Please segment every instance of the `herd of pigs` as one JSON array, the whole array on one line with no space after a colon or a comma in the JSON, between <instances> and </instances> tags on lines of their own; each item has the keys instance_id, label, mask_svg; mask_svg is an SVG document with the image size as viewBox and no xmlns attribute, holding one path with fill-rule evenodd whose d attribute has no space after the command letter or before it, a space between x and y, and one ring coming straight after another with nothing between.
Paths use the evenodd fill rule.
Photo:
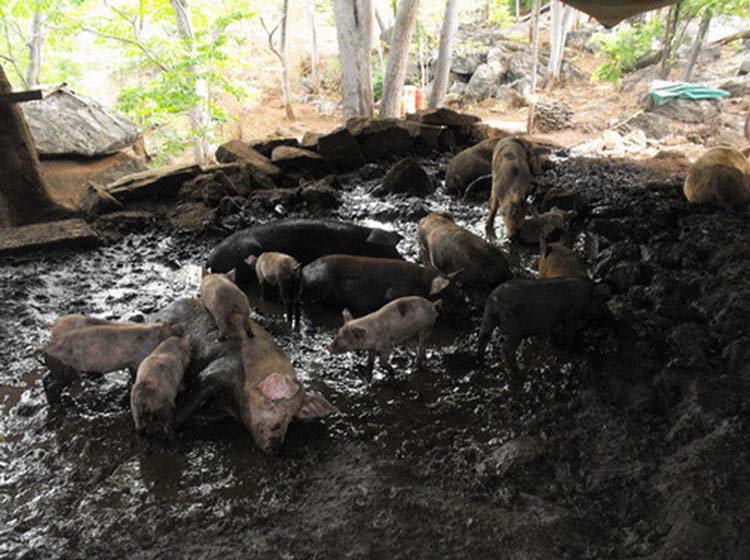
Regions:
<instances>
[{"instance_id":1,"label":"herd of pigs","mask_svg":"<svg viewBox=\"0 0 750 560\"><path fill-rule=\"evenodd\" d=\"M210 255L201 280L200 297L179 299L144 323L123 323L75 315L63 316L51 326L51 340L43 352L50 374L44 381L48 400L53 404L76 372L105 373L128 368L135 373L130 395L131 411L138 434L165 439L210 401L217 402L245 425L262 451L270 453L280 450L290 421L314 419L336 412L336 408L320 396L304 390L287 355L270 334L253 321L247 296L235 283L256 276L262 300L269 289L281 298L289 327L299 331L301 300L312 301L343 310L344 323L330 343L329 352L367 351L367 376L371 379L376 357L384 370L391 372L390 355L394 346L416 340L416 367L423 365L426 345L441 309L440 294L450 285L488 290L478 339L477 360L480 364L495 328L501 330L512 389L521 380L515 353L523 338L548 335L573 339L592 321L613 322L607 306L608 287L592 281L580 256L564 243L548 241L573 215L556 209L540 214L528 202L534 174L539 170L538 156L526 141L511 136L498 142L492 156L492 186L485 230L487 241L456 224L448 214L431 213L419 221L418 238L423 265L404 261L396 247L401 238L398 233L339 222L316 220L278 220L235 233L218 245ZM715 205L733 211L746 209L750 203L750 165L745 152L722 146L708 151L690 167L683 191L690 202ZM539 236L539 279L514 278L507 256L495 244L495 216L499 212L510 240ZM183 384L187 368L197 372L196 380ZM183 385L189 385L178 400Z\"/></svg>"}]
</instances>

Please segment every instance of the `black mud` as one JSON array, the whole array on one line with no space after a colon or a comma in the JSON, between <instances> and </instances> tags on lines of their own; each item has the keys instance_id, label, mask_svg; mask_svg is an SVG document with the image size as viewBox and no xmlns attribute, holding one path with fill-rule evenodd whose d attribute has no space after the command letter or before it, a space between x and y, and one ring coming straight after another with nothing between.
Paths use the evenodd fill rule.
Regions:
<instances>
[{"instance_id":1,"label":"black mud","mask_svg":"<svg viewBox=\"0 0 750 560\"><path fill-rule=\"evenodd\" d=\"M400 351L394 358L398 376L366 386L357 376L363 357L330 355L325 351L339 318L308 306L302 336L289 336L278 305L254 302L257 318L290 353L302 379L341 409L341 414L320 424L293 426L281 458L259 454L245 430L233 421L203 419L184 431L173 446L144 445L136 439L127 405L127 377L123 374L82 380L70 389L64 413L50 413L39 382L45 370L35 361L49 322L61 314L78 312L110 318L139 320L178 297L197 294L201 262L221 235L187 236L156 225L113 237L106 246L86 251L65 251L5 260L0 267L0 411L0 557L17 558L653 558L750 558L750 449L748 445L748 392L750 388L750 219L689 205L681 198L680 181L629 163L560 160L540 181L541 192L555 185L576 188L586 204L575 230L596 274L613 288L612 310L619 321L615 332L592 328L575 348L558 348L543 340L524 343L519 360L527 380L521 393L510 394L501 353L492 351L487 367L478 370L470 354L476 341L481 294L472 294L458 314L441 322L427 359L429 371L413 371L411 351ZM423 201L411 198L372 201L365 193L379 182L384 170L370 166L344 179L344 205L330 215L398 229L406 238L400 248L414 259L416 221L431 209L447 210L478 233L486 208L450 200L439 192ZM529 274L534 265L534 250L513 250L515 264ZM433 174L444 168L445 158L424 160Z\"/></svg>"}]
</instances>

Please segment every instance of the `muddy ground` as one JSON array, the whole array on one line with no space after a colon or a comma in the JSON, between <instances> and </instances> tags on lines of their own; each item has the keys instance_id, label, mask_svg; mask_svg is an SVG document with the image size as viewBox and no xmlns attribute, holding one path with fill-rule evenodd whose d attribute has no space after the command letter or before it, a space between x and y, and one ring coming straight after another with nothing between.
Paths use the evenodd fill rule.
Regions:
<instances>
[{"instance_id":1,"label":"muddy ground","mask_svg":"<svg viewBox=\"0 0 750 560\"><path fill-rule=\"evenodd\" d=\"M680 195L681 180L632 163L558 159L540 180L537 200L553 185L576 189L584 205L574 230L596 277L605 280L616 293L609 305L619 322L615 331L593 327L574 348L559 348L542 339L524 343L519 360L527 380L521 392L510 393L502 354L494 349L483 369L472 360L483 294L471 294L455 315L441 320L428 356L428 371L413 371L410 350L397 352L395 380L380 374L369 387L359 379L363 356L330 356L325 349L339 321L336 315L307 305L302 335L288 334L277 303L259 303L252 287L248 288L259 322L280 339L307 385L326 396L342 413L321 423L292 426L283 455L269 458L256 450L248 433L232 419L200 418L170 446L140 443L132 430L126 374L83 379L71 388L62 413L49 411L39 381L45 370L35 361L49 322L63 313L85 313L113 319L142 319L180 296L197 294L200 264L225 233L178 234L165 225L131 218L98 249L58 251L4 259L0 268L0 435L0 556L10 558L541 558L750 558L750 449L748 440L750 373L750 222L748 216L689 206ZM423 200L405 197L373 202L365 193L380 182L385 166L370 166L343 179L344 204L327 215L395 228L406 236L399 249L414 259L416 222L428 209L446 209L478 233L486 206L451 200L439 191ZM532 274L536 250L511 248L519 274ZM421 161L437 179L447 158L431 155ZM245 215L248 222L270 219L271 214Z\"/></svg>"}]
</instances>

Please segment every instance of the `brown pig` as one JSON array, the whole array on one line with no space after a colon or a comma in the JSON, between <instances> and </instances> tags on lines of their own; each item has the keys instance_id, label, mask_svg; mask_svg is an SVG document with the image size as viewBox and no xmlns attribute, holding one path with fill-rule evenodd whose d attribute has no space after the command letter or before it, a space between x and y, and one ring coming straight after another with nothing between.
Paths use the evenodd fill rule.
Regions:
<instances>
[{"instance_id":1,"label":"brown pig","mask_svg":"<svg viewBox=\"0 0 750 560\"><path fill-rule=\"evenodd\" d=\"M545 236L540 236L540 255L538 265L540 278L581 277L588 277L586 267L584 263L577 253L572 249L565 246L562 242L548 243Z\"/></svg>"},{"instance_id":2,"label":"brown pig","mask_svg":"<svg viewBox=\"0 0 750 560\"><path fill-rule=\"evenodd\" d=\"M486 347L495 328L499 328L505 338L504 352L515 382L518 376L516 350L522 340L527 337L549 335L556 329L561 329L566 336L572 337L591 320L610 319L610 314L605 302L610 294L605 285L596 285L588 278L573 277L537 280L533 279L516 279L503 283L491 293L486 302L479 337L477 360L483 360Z\"/></svg>"},{"instance_id":3,"label":"brown pig","mask_svg":"<svg viewBox=\"0 0 750 560\"><path fill-rule=\"evenodd\" d=\"M78 371L97 373L105 373L127 368L137 368L141 361L147 356L164 340L172 336L180 334L180 329L167 323L117 323L92 325L62 333L58 327L55 336L44 351L47 357L59 361L64 365Z\"/></svg>"},{"instance_id":4,"label":"brown pig","mask_svg":"<svg viewBox=\"0 0 750 560\"><path fill-rule=\"evenodd\" d=\"M132 388L130 397L131 411L136 429L139 434L159 438L170 438L174 433L175 402L185 371L190 360L190 341L188 337L170 337L157 346L155 350L142 361L138 368L135 382Z\"/></svg>"},{"instance_id":5,"label":"brown pig","mask_svg":"<svg viewBox=\"0 0 750 560\"><path fill-rule=\"evenodd\" d=\"M578 214L574 211L566 211L555 208L544 213L539 213L529 204L528 209L530 216L527 216L521 224L516 236L518 241L524 244L536 244L541 237L548 238L553 232L560 231L567 229L569 222L574 219Z\"/></svg>"},{"instance_id":6,"label":"brown pig","mask_svg":"<svg viewBox=\"0 0 750 560\"><path fill-rule=\"evenodd\" d=\"M685 181L683 190L688 201L698 204L708 204L720 206L728 210L746 208L750 202L750 162L739 150L726 146L720 146L711 149L706 152L691 165Z\"/></svg>"},{"instance_id":7,"label":"brown pig","mask_svg":"<svg viewBox=\"0 0 750 560\"><path fill-rule=\"evenodd\" d=\"M302 265L292 256L277 252L265 252L258 256L252 255L244 261L255 271L259 285L261 302L264 298L265 286L271 286L277 288L285 308L287 322L291 325L296 319L296 326L299 327L299 308L302 291Z\"/></svg>"},{"instance_id":8,"label":"brown pig","mask_svg":"<svg viewBox=\"0 0 750 560\"><path fill-rule=\"evenodd\" d=\"M252 339L241 329L241 355L244 372L242 390L243 398L237 412L239 418L252 434L255 442L265 453L274 453L279 451L283 445L288 426L293 419L309 420L326 416L337 411L327 400L320 396L305 392L298 380L292 363L284 352L266 331L253 325L253 331L257 331Z\"/></svg>"},{"instance_id":9,"label":"brown pig","mask_svg":"<svg viewBox=\"0 0 750 560\"><path fill-rule=\"evenodd\" d=\"M75 314L66 315L58 319L50 326L51 330L51 337L53 341L59 338L65 334L79 329L91 326L114 325L123 324L112 321Z\"/></svg>"},{"instance_id":10,"label":"brown pig","mask_svg":"<svg viewBox=\"0 0 750 560\"><path fill-rule=\"evenodd\" d=\"M204 304L213 317L219 331L220 339L236 338L238 331L244 330L248 335L252 332L248 326L250 312L249 303L246 295L234 282L234 274L231 272L227 274L209 273L203 269L200 293Z\"/></svg>"},{"instance_id":11,"label":"brown pig","mask_svg":"<svg viewBox=\"0 0 750 560\"><path fill-rule=\"evenodd\" d=\"M513 276L506 255L497 247L456 224L448 214L432 213L420 220L418 234L420 245L425 251L430 264L446 275L457 275L457 280L467 285L480 287L489 286L493 287Z\"/></svg>"},{"instance_id":12,"label":"brown pig","mask_svg":"<svg viewBox=\"0 0 750 560\"><path fill-rule=\"evenodd\" d=\"M514 238L524 219L527 209L527 198L532 189L532 176L539 172L540 166L538 158L533 152L530 145L525 141L516 137L507 137L496 144L492 159L492 189L490 197L490 206L485 228L486 236L490 239L495 239L494 219L499 209L504 222L507 236Z\"/></svg>"},{"instance_id":13,"label":"brown pig","mask_svg":"<svg viewBox=\"0 0 750 560\"><path fill-rule=\"evenodd\" d=\"M424 361L426 341L430 336L441 307L441 300L433 303L419 296L410 296L397 299L385 305L380 309L355 320L348 310L343 311L344 324L338 331L330 347L330 351L335 354L356 350L368 350L367 375L371 378L376 353L378 354L381 366L385 367L388 371L392 371L389 361L393 346L416 338L418 345L415 366L420 367Z\"/></svg>"}]
</instances>

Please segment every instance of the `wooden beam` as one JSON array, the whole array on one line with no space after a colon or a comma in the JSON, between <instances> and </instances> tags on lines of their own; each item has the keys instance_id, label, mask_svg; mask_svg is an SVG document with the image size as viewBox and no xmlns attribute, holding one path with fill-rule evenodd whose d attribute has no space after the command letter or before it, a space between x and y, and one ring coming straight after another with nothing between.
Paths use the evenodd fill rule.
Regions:
<instances>
[{"instance_id":1,"label":"wooden beam","mask_svg":"<svg viewBox=\"0 0 750 560\"><path fill-rule=\"evenodd\" d=\"M43 99L43 94L42 90L29 90L27 91L15 92L0 94L0 102L9 103L17 103L34 100L39 100Z\"/></svg>"}]
</instances>

